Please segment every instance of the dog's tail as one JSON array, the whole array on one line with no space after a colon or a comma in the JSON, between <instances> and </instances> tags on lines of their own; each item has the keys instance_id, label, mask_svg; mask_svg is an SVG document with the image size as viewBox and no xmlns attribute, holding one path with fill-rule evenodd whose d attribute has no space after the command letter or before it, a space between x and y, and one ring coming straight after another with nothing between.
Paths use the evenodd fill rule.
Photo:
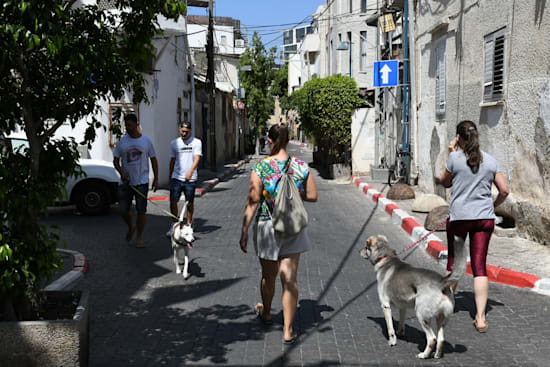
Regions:
<instances>
[{"instance_id":1,"label":"dog's tail","mask_svg":"<svg viewBox=\"0 0 550 367\"><path fill-rule=\"evenodd\" d=\"M448 275L443 278L442 284L442 288L446 288L455 284L461 279L466 270L467 264L467 256L465 246L465 240L458 236L454 236L454 266L452 272Z\"/></svg>"}]
</instances>

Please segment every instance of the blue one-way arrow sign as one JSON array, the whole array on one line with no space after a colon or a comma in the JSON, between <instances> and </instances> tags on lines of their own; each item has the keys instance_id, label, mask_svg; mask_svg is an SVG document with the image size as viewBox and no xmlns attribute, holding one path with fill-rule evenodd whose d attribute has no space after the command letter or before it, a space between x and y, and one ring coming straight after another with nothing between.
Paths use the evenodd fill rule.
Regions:
<instances>
[{"instance_id":1,"label":"blue one-way arrow sign","mask_svg":"<svg viewBox=\"0 0 550 367\"><path fill-rule=\"evenodd\" d=\"M398 79L399 71L399 60L392 60L390 61L380 61L374 62L374 73L373 71L374 78L373 83L373 87L388 87L397 86L399 81Z\"/></svg>"}]
</instances>

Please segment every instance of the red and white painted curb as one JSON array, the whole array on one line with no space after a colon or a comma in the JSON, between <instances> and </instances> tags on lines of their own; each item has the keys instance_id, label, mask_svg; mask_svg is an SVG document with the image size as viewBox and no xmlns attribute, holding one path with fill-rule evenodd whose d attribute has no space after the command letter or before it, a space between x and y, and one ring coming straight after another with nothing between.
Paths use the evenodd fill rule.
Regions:
<instances>
[{"instance_id":1,"label":"red and white painted curb","mask_svg":"<svg viewBox=\"0 0 550 367\"><path fill-rule=\"evenodd\" d=\"M201 187L196 189L196 196L201 197L203 196L221 181L222 181L234 172L237 168L250 161L251 159L247 158L234 164L227 165L227 168L220 174L215 178L207 181L203 181ZM154 201L164 201L169 200L169 196L151 196L147 199Z\"/></svg>"},{"instance_id":2,"label":"red and white painted curb","mask_svg":"<svg viewBox=\"0 0 550 367\"><path fill-rule=\"evenodd\" d=\"M406 212L400 209L396 203L386 198L378 191L356 176L352 176L352 181L366 196L374 202L378 203L378 208L390 215L394 224L398 225L409 234L415 242L430 232L417 222L414 218ZM488 277L490 281L514 286L522 288L529 288L539 293L550 295L550 279L546 278L540 278L533 275L491 265L487 265ZM447 257L447 248L439 238L432 233L424 239L419 244L426 252L437 260L444 259ZM473 274L469 262L466 273Z\"/></svg>"},{"instance_id":3,"label":"red and white painted curb","mask_svg":"<svg viewBox=\"0 0 550 367\"><path fill-rule=\"evenodd\" d=\"M51 291L55 291L68 290L73 288L84 276L88 271L88 264L85 256L77 251L62 249L57 248L58 252L66 253L71 255L73 260L73 266L72 270L66 273L62 276L47 286L44 290Z\"/></svg>"}]
</instances>

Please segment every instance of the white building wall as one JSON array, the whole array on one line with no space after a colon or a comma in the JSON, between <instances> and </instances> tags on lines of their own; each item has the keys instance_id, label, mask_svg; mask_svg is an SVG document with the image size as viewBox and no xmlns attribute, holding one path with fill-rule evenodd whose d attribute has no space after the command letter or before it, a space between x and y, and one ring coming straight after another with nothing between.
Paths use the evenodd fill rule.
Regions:
<instances>
[{"instance_id":1,"label":"white building wall","mask_svg":"<svg viewBox=\"0 0 550 367\"><path fill-rule=\"evenodd\" d=\"M448 142L455 136L457 122L466 119L474 121L479 127L481 148L496 158L510 186L512 194L501 209L516 219L516 224L530 235L550 244L550 236L547 230L550 219L550 139L550 78L547 73L550 62L550 19L534 2L490 1L469 1L451 3L444 9L439 8L437 1L427 1L417 7L415 15L416 49L416 76L417 84L413 89L416 99L419 143L417 161L419 165L419 184L423 189L437 191L436 180L444 169ZM505 79L503 100L497 103L483 103L484 67L484 36L503 28L505 26ZM447 88L446 115L441 119L435 119L435 48L437 41L443 38L446 42Z\"/></svg>"},{"instance_id":2,"label":"white building wall","mask_svg":"<svg viewBox=\"0 0 550 367\"><path fill-rule=\"evenodd\" d=\"M336 50L342 41L348 41L348 32L351 32L351 72L352 76L356 81L359 88L372 88L372 66L376 58L376 32L372 27L368 27L366 23L367 17L371 15L376 7L376 0L367 0L367 12L361 12L361 1L353 1L351 11L349 7L350 0L336 0L332 2L329 0L326 6L330 5L328 10L319 18L323 20L320 24L321 31L320 36L321 40L324 40L321 49L322 76L327 76L337 74L350 75L350 53L348 44L348 50L344 51ZM366 67L361 70L360 65L360 32L367 31L367 58Z\"/></svg>"},{"instance_id":3,"label":"white building wall","mask_svg":"<svg viewBox=\"0 0 550 367\"><path fill-rule=\"evenodd\" d=\"M146 83L146 89L150 104L143 103L139 105L139 118L143 133L152 139L156 150L159 163L159 185L167 185L169 181L169 145L171 141L179 136L177 124L178 120L178 97L184 99L184 91L186 91L189 99L191 94L191 85L187 77L187 70L186 57L184 53L185 44L182 32L169 39L158 39L154 41L156 49L160 50L167 41L168 45L155 65L156 73L149 75L145 75ZM89 156L94 159L109 161L113 160L112 152L114 147L109 144L109 101L102 101L100 112L95 116L106 129L96 129L96 138L89 150ZM75 129L71 129L70 125L64 125L56 131L56 136L74 137L77 142L82 142L87 125L84 120L77 123ZM122 100L110 101L131 103L131 95L127 94ZM177 64L173 61L177 59Z\"/></svg>"},{"instance_id":4,"label":"white building wall","mask_svg":"<svg viewBox=\"0 0 550 367\"><path fill-rule=\"evenodd\" d=\"M355 175L370 175L371 167L375 165L375 153L374 149L375 145L375 111L371 108L362 108L355 110L352 116L352 124L351 128L352 132L352 139L351 143L352 149L352 173Z\"/></svg>"},{"instance_id":5,"label":"white building wall","mask_svg":"<svg viewBox=\"0 0 550 367\"><path fill-rule=\"evenodd\" d=\"M289 57L288 66L288 78L289 94L292 94L293 92L301 87L300 83L301 79L302 62L301 58L299 54L294 54Z\"/></svg>"}]
</instances>

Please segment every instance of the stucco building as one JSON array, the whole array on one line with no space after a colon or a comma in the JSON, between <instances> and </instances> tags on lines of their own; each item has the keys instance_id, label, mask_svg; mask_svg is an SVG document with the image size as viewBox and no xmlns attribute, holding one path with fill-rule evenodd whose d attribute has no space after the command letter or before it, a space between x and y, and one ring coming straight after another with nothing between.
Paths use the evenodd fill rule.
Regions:
<instances>
[{"instance_id":1,"label":"stucco building","mask_svg":"<svg viewBox=\"0 0 550 367\"><path fill-rule=\"evenodd\" d=\"M422 1L411 1L411 39L414 43L412 62L412 98L411 113L417 122L414 168L420 188L444 195L444 189L436 182L445 166L448 142L456 136L456 126L462 119L473 120L479 127L481 149L496 157L511 189L511 195L499 210L499 214L513 218L520 231L546 244L550 244L550 41L550 18L543 1L481 0L466 0L458 2Z\"/></svg>"}]
</instances>

